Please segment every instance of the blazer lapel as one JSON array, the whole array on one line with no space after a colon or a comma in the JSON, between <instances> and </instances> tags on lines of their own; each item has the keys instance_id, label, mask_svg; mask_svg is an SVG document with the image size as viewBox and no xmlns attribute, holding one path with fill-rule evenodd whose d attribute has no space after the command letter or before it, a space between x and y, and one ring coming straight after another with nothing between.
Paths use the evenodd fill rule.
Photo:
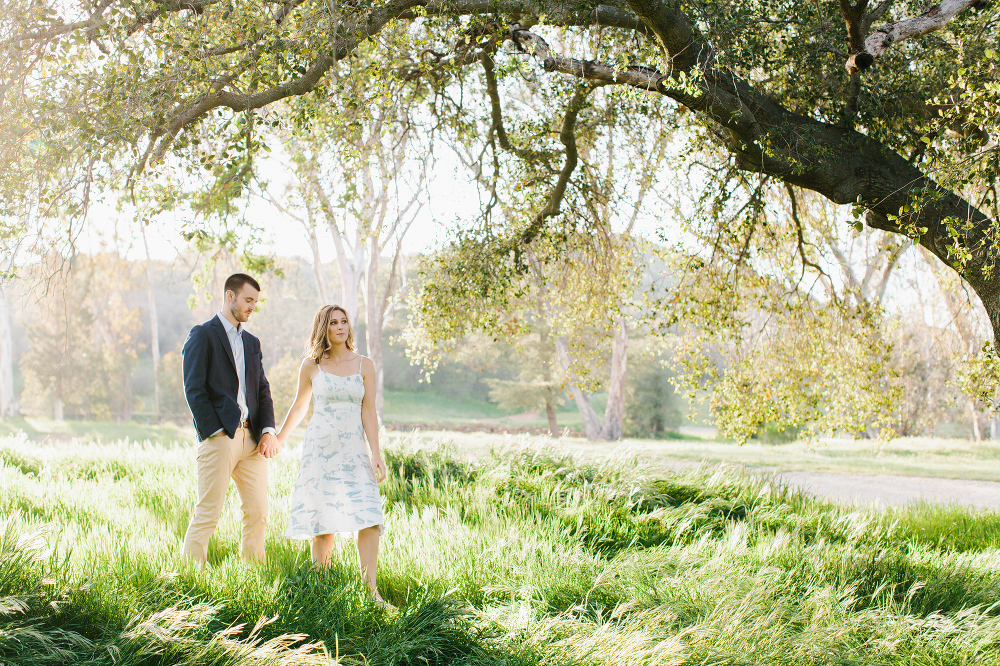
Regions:
<instances>
[{"instance_id":1,"label":"blazer lapel","mask_svg":"<svg viewBox=\"0 0 1000 666\"><path fill-rule=\"evenodd\" d=\"M236 366L234 355L234 353L224 326L217 316L216 316L211 319L212 329L215 332L224 348L228 351L227 357L230 361L235 372Z\"/></svg>"}]
</instances>

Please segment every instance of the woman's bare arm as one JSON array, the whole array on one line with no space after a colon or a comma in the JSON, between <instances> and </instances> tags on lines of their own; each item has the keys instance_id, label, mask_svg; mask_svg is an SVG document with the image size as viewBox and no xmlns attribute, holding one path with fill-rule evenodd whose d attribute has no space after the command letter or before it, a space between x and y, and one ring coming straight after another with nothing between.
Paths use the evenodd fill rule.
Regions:
<instances>
[{"instance_id":1,"label":"woman's bare arm","mask_svg":"<svg viewBox=\"0 0 1000 666\"><path fill-rule=\"evenodd\" d=\"M292 431L299 425L308 410L309 404L312 394L312 380L318 369L313 359L307 358L302 361L299 371L297 391L295 398L283 422L277 437L280 444L284 445Z\"/></svg>"},{"instance_id":2,"label":"woman's bare arm","mask_svg":"<svg viewBox=\"0 0 1000 666\"><path fill-rule=\"evenodd\" d=\"M379 438L379 429L376 405L376 381L374 363L366 357L362 360L361 372L364 382L365 392L362 403L362 425L370 448L373 471L379 483L386 478L386 469L380 453Z\"/></svg>"}]
</instances>

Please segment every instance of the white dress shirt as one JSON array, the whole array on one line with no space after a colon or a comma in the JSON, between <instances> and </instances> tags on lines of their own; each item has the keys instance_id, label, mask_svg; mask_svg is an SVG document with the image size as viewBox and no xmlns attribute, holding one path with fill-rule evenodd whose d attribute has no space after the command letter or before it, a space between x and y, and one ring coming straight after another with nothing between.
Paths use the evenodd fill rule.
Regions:
<instances>
[{"instance_id":1,"label":"white dress shirt","mask_svg":"<svg viewBox=\"0 0 1000 666\"><path fill-rule=\"evenodd\" d=\"M237 403L241 411L240 421L246 421L249 413L246 398L245 363L245 355L241 325L234 326L221 311L217 316L225 328L235 362L238 379ZM274 434L276 429L272 427L267 427L262 430L262 434L269 433ZM222 432L222 428L212 435Z\"/></svg>"}]
</instances>

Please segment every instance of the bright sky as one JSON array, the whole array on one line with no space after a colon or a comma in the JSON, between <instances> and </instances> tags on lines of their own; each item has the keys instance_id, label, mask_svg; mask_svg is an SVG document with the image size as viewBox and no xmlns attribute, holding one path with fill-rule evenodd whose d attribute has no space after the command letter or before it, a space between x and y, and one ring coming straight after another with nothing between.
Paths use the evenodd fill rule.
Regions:
<instances>
[{"instance_id":1,"label":"bright sky","mask_svg":"<svg viewBox=\"0 0 1000 666\"><path fill-rule=\"evenodd\" d=\"M473 217L479 209L476 187L455 175L453 168L436 170L437 176L431 183L427 193L427 204L423 207L404 240L404 248L407 253L431 251L444 241L447 229L463 216ZM117 211L113 204L99 203L91 207L88 226L79 239L79 248L87 253L113 242L116 233L121 247L130 259L145 258L140 232L131 211ZM311 253L303 228L294 220L286 217L269 202L255 195L246 200L245 216L248 220L268 231L260 251L270 251L279 256L299 256L311 259ZM186 244L180 233L185 221L185 213L167 213L158 217L146 230L151 256L155 259L171 260ZM271 192L281 192L289 180L273 163L267 174ZM320 245L324 261L335 261L335 250L331 233L321 228Z\"/></svg>"},{"instance_id":2,"label":"bright sky","mask_svg":"<svg viewBox=\"0 0 1000 666\"><path fill-rule=\"evenodd\" d=\"M403 241L404 251L409 254L433 251L447 241L448 232L477 217L484 203L478 188L452 153L440 150L426 192L425 203ZM114 242L117 234L119 247L130 260L145 258L141 236L133 211L116 211L113 202L93 204L89 216L89 223L79 239L79 248L85 252L95 251ZM246 199L245 215L248 220L265 229L268 234L258 252L272 252L279 256L297 256L311 259L311 253L304 230L298 222L285 216L269 202L257 196ZM154 259L171 260L186 244L181 235L186 213L165 213L145 229L151 255ZM262 166L261 175L269 184L269 190L277 196L294 179L276 159L270 159ZM647 213L637 220L634 233L653 239L664 222ZM322 259L326 262L336 261L332 234L323 226L319 238Z\"/></svg>"}]
</instances>

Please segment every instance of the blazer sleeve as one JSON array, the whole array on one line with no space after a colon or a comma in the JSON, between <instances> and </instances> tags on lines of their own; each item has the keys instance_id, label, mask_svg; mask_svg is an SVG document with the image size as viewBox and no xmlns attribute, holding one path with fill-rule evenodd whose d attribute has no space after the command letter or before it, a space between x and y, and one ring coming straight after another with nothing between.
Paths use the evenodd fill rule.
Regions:
<instances>
[{"instance_id":1,"label":"blazer sleeve","mask_svg":"<svg viewBox=\"0 0 1000 666\"><path fill-rule=\"evenodd\" d=\"M211 403L207 387L207 380L211 355L205 327L197 326L192 328L182 348L182 366L185 397L194 419L195 426L202 438L207 437L212 431L205 430L220 421Z\"/></svg>"},{"instance_id":2,"label":"blazer sleeve","mask_svg":"<svg viewBox=\"0 0 1000 666\"><path fill-rule=\"evenodd\" d=\"M268 382L263 369L263 358L261 353L258 357L262 365L259 369L258 396L258 413L260 417L260 429L269 428L275 428L275 419L273 409L273 403ZM260 350L259 340L257 343L258 352Z\"/></svg>"}]
</instances>

